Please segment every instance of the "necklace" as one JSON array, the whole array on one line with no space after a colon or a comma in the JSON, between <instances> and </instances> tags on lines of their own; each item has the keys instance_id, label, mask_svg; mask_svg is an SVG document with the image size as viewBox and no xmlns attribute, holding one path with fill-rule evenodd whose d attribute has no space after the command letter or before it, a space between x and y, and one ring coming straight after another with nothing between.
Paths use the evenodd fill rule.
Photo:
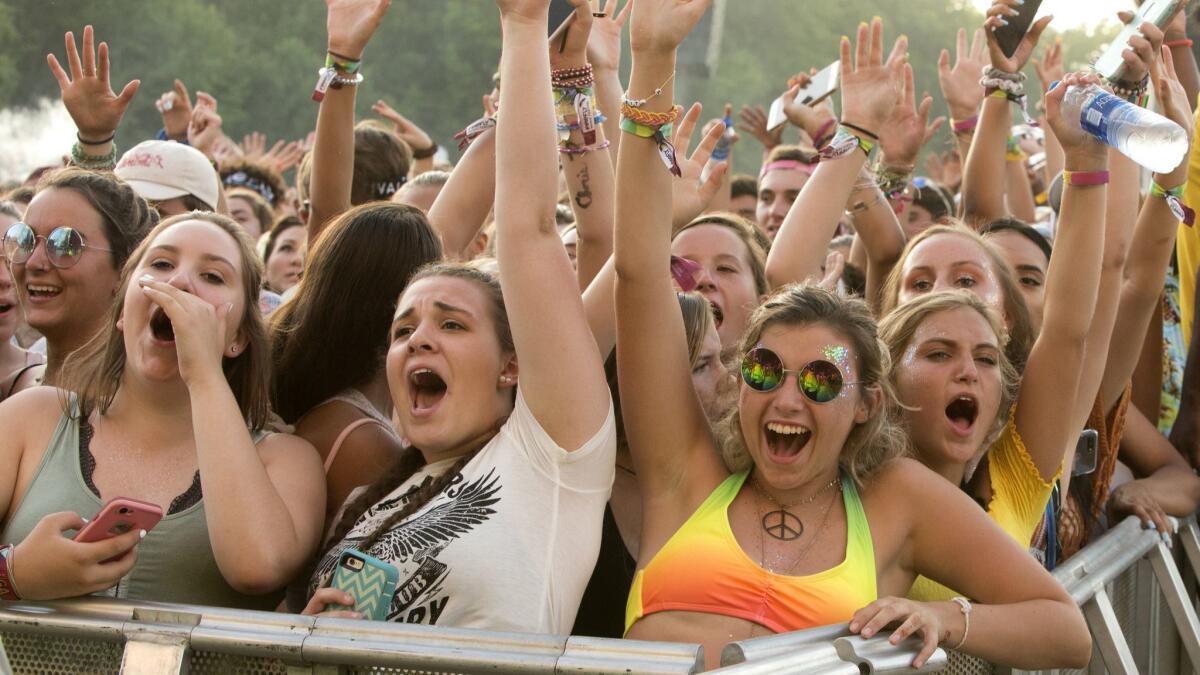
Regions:
<instances>
[{"instance_id":1,"label":"necklace","mask_svg":"<svg viewBox=\"0 0 1200 675\"><path fill-rule=\"evenodd\" d=\"M836 477L812 495L797 503L790 505L785 505L781 503L759 485L756 479L751 476L750 480L756 492L761 494L780 508L768 512L761 517L762 530L774 538L783 541L794 541L804 535L804 525L801 519L789 510L798 506L803 506L811 503L824 493L840 483L840 478Z\"/></svg>"}]
</instances>

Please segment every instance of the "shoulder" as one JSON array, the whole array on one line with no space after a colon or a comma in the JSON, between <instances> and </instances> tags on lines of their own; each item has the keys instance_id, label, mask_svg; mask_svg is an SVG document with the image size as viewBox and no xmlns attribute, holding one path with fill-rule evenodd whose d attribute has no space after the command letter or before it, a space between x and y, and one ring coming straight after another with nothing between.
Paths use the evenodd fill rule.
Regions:
<instances>
[{"instance_id":1,"label":"shoulder","mask_svg":"<svg viewBox=\"0 0 1200 675\"><path fill-rule=\"evenodd\" d=\"M863 502L871 516L879 515L891 519L899 517L910 521L929 513L939 505L954 501L956 496L965 498L961 490L917 460L910 458L897 458L886 463L869 477L861 489Z\"/></svg>"},{"instance_id":2,"label":"shoulder","mask_svg":"<svg viewBox=\"0 0 1200 675\"><path fill-rule=\"evenodd\" d=\"M353 405L342 400L330 399L316 406L303 415L295 424L295 434L308 441L324 456L328 454L338 435L348 426L367 417ZM351 435L359 435L360 430ZM376 425L362 425L366 426L377 427Z\"/></svg>"},{"instance_id":3,"label":"shoulder","mask_svg":"<svg viewBox=\"0 0 1200 675\"><path fill-rule=\"evenodd\" d=\"M21 427L28 428L44 422L56 424L65 412L71 396L68 392L49 386L34 386L17 392L0 403L0 420L20 420Z\"/></svg>"}]
</instances>

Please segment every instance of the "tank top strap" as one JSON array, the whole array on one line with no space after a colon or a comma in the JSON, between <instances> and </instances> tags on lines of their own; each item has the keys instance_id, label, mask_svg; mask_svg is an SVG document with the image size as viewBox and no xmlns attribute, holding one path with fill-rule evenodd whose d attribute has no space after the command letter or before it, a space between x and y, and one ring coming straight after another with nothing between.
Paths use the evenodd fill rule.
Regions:
<instances>
[{"instance_id":1,"label":"tank top strap","mask_svg":"<svg viewBox=\"0 0 1200 675\"><path fill-rule=\"evenodd\" d=\"M847 540L846 561L852 561L857 566L861 566L863 571L869 570L869 574L863 574L862 583L869 582L872 587L870 594L874 595L875 573L875 559L873 543L869 523L855 482L847 474L841 477L843 500L847 517Z\"/></svg>"}]
</instances>

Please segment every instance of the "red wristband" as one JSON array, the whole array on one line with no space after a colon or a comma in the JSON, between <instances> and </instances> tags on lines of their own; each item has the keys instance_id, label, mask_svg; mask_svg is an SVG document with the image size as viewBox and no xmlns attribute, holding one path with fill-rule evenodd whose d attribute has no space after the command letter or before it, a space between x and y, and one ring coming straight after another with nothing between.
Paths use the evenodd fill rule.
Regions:
<instances>
[{"instance_id":1,"label":"red wristband","mask_svg":"<svg viewBox=\"0 0 1200 675\"><path fill-rule=\"evenodd\" d=\"M1108 171L1079 172L1067 171L1063 171L1063 184L1074 186L1095 186L1108 184L1110 180L1110 175Z\"/></svg>"},{"instance_id":2,"label":"red wristband","mask_svg":"<svg viewBox=\"0 0 1200 675\"><path fill-rule=\"evenodd\" d=\"M979 120L978 115L962 120L952 120L952 129L955 134L963 133L972 131L977 128L978 122Z\"/></svg>"},{"instance_id":3,"label":"red wristband","mask_svg":"<svg viewBox=\"0 0 1200 675\"><path fill-rule=\"evenodd\" d=\"M1185 47L1190 49L1193 45L1193 39L1178 39L1176 40L1165 41L1163 44L1169 48Z\"/></svg>"},{"instance_id":4,"label":"red wristband","mask_svg":"<svg viewBox=\"0 0 1200 675\"><path fill-rule=\"evenodd\" d=\"M9 544L0 549L0 598L6 600L15 601L21 599L12 580L12 574L11 557L14 549L13 545Z\"/></svg>"}]
</instances>

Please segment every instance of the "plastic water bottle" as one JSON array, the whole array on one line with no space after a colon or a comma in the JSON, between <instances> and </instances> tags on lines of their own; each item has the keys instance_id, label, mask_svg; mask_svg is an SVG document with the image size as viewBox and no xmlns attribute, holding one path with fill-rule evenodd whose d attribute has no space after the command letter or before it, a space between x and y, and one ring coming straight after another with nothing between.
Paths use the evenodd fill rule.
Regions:
<instances>
[{"instance_id":1,"label":"plastic water bottle","mask_svg":"<svg viewBox=\"0 0 1200 675\"><path fill-rule=\"evenodd\" d=\"M1124 154L1140 165L1157 173L1168 173L1178 167L1189 148L1186 131L1176 123L1152 111L1133 104L1106 92L1092 83L1086 87L1071 86L1066 92L1062 106L1063 117L1070 123Z\"/></svg>"}]
</instances>

